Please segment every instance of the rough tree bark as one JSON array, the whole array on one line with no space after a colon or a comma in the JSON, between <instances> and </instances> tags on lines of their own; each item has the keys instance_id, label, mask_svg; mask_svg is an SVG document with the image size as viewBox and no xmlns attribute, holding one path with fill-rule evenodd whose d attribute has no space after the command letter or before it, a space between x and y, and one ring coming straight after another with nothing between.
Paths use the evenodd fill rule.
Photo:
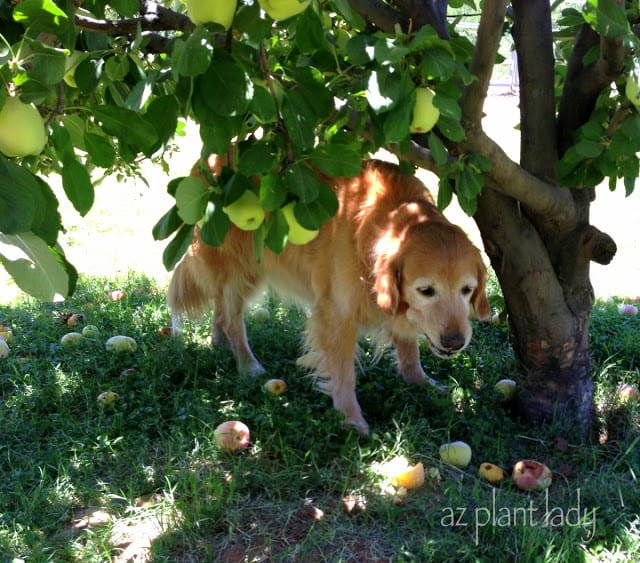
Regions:
<instances>
[{"instance_id":1,"label":"rough tree bark","mask_svg":"<svg viewBox=\"0 0 640 563\"><path fill-rule=\"evenodd\" d=\"M506 301L514 350L520 373L520 391L515 407L516 414L535 425L554 421L570 432L586 438L591 428L593 406L592 373L589 351L589 315L594 298L589 278L590 261L606 264L614 257L616 246L612 239L589 223L589 207L594 197L594 189L573 189L558 184L555 178L555 164L572 142L576 130L587 121L599 93L621 71L624 53L620 44L602 39L586 25L577 38L559 109L556 113L554 90L554 59L549 0L513 0L513 34L517 52L520 79L521 151L520 163L514 163L482 129L483 107L506 16L507 2L503 0L484 0L471 71L478 78L465 92L461 101L466 139L457 149L460 153L473 152L487 157L491 164L475 217L487 253L498 278ZM443 16L433 2L398 2L399 22L419 22L412 14L429 14L427 21L439 29L433 20ZM436 172L425 148L414 146L407 156L415 163ZM582 55L597 42L601 43L601 57L593 64L585 68Z\"/></svg>"}]
</instances>

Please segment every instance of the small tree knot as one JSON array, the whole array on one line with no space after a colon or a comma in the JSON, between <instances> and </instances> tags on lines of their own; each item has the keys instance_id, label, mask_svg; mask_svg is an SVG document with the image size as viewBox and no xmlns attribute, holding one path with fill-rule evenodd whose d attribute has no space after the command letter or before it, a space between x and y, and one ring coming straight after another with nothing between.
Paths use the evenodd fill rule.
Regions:
<instances>
[{"instance_id":1,"label":"small tree knot","mask_svg":"<svg viewBox=\"0 0 640 563\"><path fill-rule=\"evenodd\" d=\"M617 251L617 245L611 236L601 231L592 225L587 225L582 234L582 243L585 254L588 259L602 265L606 265L610 263Z\"/></svg>"}]
</instances>

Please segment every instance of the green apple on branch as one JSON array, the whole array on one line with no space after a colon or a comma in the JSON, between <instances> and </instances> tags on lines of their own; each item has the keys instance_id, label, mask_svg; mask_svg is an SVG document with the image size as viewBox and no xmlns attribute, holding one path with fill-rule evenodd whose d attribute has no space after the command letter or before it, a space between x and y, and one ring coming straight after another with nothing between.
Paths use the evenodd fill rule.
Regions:
<instances>
[{"instance_id":1,"label":"green apple on branch","mask_svg":"<svg viewBox=\"0 0 640 563\"><path fill-rule=\"evenodd\" d=\"M251 231L258 229L264 221L265 217L265 210L261 204L258 196L252 190L246 190L240 197L227 206L223 207L223 211L227 214L231 222L242 230Z\"/></svg>"},{"instance_id":2,"label":"green apple on branch","mask_svg":"<svg viewBox=\"0 0 640 563\"><path fill-rule=\"evenodd\" d=\"M31 155L37 155L41 153L47 141L47 136L44 123L36 107L32 104L23 103L17 96L8 96L0 112L0 150L6 157L23 157Z\"/></svg>"},{"instance_id":3,"label":"green apple on branch","mask_svg":"<svg viewBox=\"0 0 640 563\"><path fill-rule=\"evenodd\" d=\"M289 227L288 238L289 242L296 245L304 245L316 238L320 230L310 230L301 226L293 213L297 202L293 201L282 207L282 212Z\"/></svg>"},{"instance_id":4,"label":"green apple on branch","mask_svg":"<svg viewBox=\"0 0 640 563\"><path fill-rule=\"evenodd\" d=\"M305 0L301 1L297 0L259 0L260 7L274 20L283 20L289 18L298 14L305 10L310 3L310 0Z\"/></svg>"},{"instance_id":5,"label":"green apple on branch","mask_svg":"<svg viewBox=\"0 0 640 563\"><path fill-rule=\"evenodd\" d=\"M439 119L440 113L433 103L435 92L429 88L425 87L418 87L416 90L416 100L413 110L412 119L409 130L413 133L425 133L431 130Z\"/></svg>"},{"instance_id":6,"label":"green apple on branch","mask_svg":"<svg viewBox=\"0 0 640 563\"><path fill-rule=\"evenodd\" d=\"M226 29L231 27L237 6L237 0L187 0L187 8L189 17L194 24L199 25L210 23L218 23Z\"/></svg>"}]
</instances>

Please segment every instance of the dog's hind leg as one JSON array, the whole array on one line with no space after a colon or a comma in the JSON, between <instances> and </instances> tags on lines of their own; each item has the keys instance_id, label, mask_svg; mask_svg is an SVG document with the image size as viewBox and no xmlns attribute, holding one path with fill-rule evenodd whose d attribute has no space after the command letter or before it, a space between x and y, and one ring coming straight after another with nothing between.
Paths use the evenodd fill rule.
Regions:
<instances>
[{"instance_id":1,"label":"dog's hind leg","mask_svg":"<svg viewBox=\"0 0 640 563\"><path fill-rule=\"evenodd\" d=\"M212 324L212 340L215 345L227 340L236 362L238 373L244 376L257 376L262 374L266 371L253 354L248 341L244 319L244 311L247 300L252 291L252 287L241 280L236 279L224 285L216 291L214 298L214 316Z\"/></svg>"},{"instance_id":2,"label":"dog's hind leg","mask_svg":"<svg viewBox=\"0 0 640 563\"><path fill-rule=\"evenodd\" d=\"M316 365L315 373L319 389L332 397L334 408L344 415L344 425L353 427L363 435L369 434L369 427L363 416L356 395L355 355L357 346L358 326L353 319L342 316L328 300L317 303L307 323L307 345Z\"/></svg>"}]
</instances>

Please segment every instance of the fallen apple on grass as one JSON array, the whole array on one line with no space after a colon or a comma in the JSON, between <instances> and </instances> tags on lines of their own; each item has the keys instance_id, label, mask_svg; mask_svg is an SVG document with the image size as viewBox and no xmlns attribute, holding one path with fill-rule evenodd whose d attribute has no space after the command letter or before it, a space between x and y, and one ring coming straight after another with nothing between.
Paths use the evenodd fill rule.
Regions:
<instances>
[{"instance_id":1,"label":"fallen apple on grass","mask_svg":"<svg viewBox=\"0 0 640 563\"><path fill-rule=\"evenodd\" d=\"M243 422L233 420L225 422L217 426L214 432L214 438L216 443L220 449L233 452L247 447L250 442L250 432L248 427Z\"/></svg>"},{"instance_id":2,"label":"fallen apple on grass","mask_svg":"<svg viewBox=\"0 0 640 563\"><path fill-rule=\"evenodd\" d=\"M544 464L534 460L522 460L515 463L512 473L512 479L515 485L522 490L527 491L541 491L549 487L552 481L552 471Z\"/></svg>"},{"instance_id":3,"label":"fallen apple on grass","mask_svg":"<svg viewBox=\"0 0 640 563\"><path fill-rule=\"evenodd\" d=\"M510 379L500 379L494 386L494 390L501 395L503 400L507 401L512 399L516 392L517 388L517 384L514 380Z\"/></svg>"},{"instance_id":4,"label":"fallen apple on grass","mask_svg":"<svg viewBox=\"0 0 640 563\"><path fill-rule=\"evenodd\" d=\"M261 204L258 196L251 190L246 190L240 197L227 206L223 207L223 211L227 214L231 222L242 230L253 231L259 228L265 220L265 210Z\"/></svg>"},{"instance_id":5,"label":"fallen apple on grass","mask_svg":"<svg viewBox=\"0 0 640 563\"><path fill-rule=\"evenodd\" d=\"M106 391L100 393L97 398L97 402L101 405L110 405L116 402L118 398L118 394L112 391Z\"/></svg>"},{"instance_id":6,"label":"fallen apple on grass","mask_svg":"<svg viewBox=\"0 0 640 563\"><path fill-rule=\"evenodd\" d=\"M391 484L395 487L399 488L398 494L402 496L399 490L403 488L406 490L418 488L424 484L425 478L425 472L423 464L420 462L412 467L410 467L398 474L391 476Z\"/></svg>"},{"instance_id":7,"label":"fallen apple on grass","mask_svg":"<svg viewBox=\"0 0 640 563\"><path fill-rule=\"evenodd\" d=\"M44 122L35 105L24 103L16 96L8 96L0 112L0 150L6 157L22 157L41 154L47 142L47 136Z\"/></svg>"},{"instance_id":8,"label":"fallen apple on grass","mask_svg":"<svg viewBox=\"0 0 640 563\"><path fill-rule=\"evenodd\" d=\"M111 337L105 342L105 346L106 350L110 351L123 352L134 352L137 348L137 344L134 338L122 335L116 335Z\"/></svg>"},{"instance_id":9,"label":"fallen apple on grass","mask_svg":"<svg viewBox=\"0 0 640 563\"><path fill-rule=\"evenodd\" d=\"M251 318L255 319L256 320L267 320L271 317L270 313L268 309L264 307L258 307L252 311L251 312Z\"/></svg>"},{"instance_id":10,"label":"fallen apple on grass","mask_svg":"<svg viewBox=\"0 0 640 563\"><path fill-rule=\"evenodd\" d=\"M283 20L298 14L305 10L310 3L310 0L305 0L301 1L297 0L259 0L260 7L274 20Z\"/></svg>"},{"instance_id":11,"label":"fallen apple on grass","mask_svg":"<svg viewBox=\"0 0 640 563\"><path fill-rule=\"evenodd\" d=\"M6 326L0 325L0 338L2 338L5 342L9 344L13 342L14 338L13 332L10 328Z\"/></svg>"},{"instance_id":12,"label":"fallen apple on grass","mask_svg":"<svg viewBox=\"0 0 640 563\"><path fill-rule=\"evenodd\" d=\"M216 23L221 25L228 30L232 23L237 6L237 0L187 0L187 9L189 17L194 24L199 25L209 23Z\"/></svg>"},{"instance_id":13,"label":"fallen apple on grass","mask_svg":"<svg viewBox=\"0 0 640 563\"><path fill-rule=\"evenodd\" d=\"M441 460L459 468L464 468L469 464L472 456L472 451L470 446L464 441L456 441L441 445L439 449L439 453Z\"/></svg>"},{"instance_id":14,"label":"fallen apple on grass","mask_svg":"<svg viewBox=\"0 0 640 563\"><path fill-rule=\"evenodd\" d=\"M99 336L100 332L99 328L97 326L93 325L86 325L82 330L82 335L88 338L94 338L98 336Z\"/></svg>"},{"instance_id":15,"label":"fallen apple on grass","mask_svg":"<svg viewBox=\"0 0 640 563\"><path fill-rule=\"evenodd\" d=\"M268 392L274 395L278 396L283 394L287 389L287 385L285 381L281 379L273 378L265 382L264 387Z\"/></svg>"},{"instance_id":16,"label":"fallen apple on grass","mask_svg":"<svg viewBox=\"0 0 640 563\"><path fill-rule=\"evenodd\" d=\"M70 332L63 335L60 340L60 344L65 347L77 345L84 340L84 336L79 332Z\"/></svg>"},{"instance_id":17,"label":"fallen apple on grass","mask_svg":"<svg viewBox=\"0 0 640 563\"><path fill-rule=\"evenodd\" d=\"M10 353L10 349L7 343L4 339L0 338L0 359L4 359L8 357Z\"/></svg>"},{"instance_id":18,"label":"fallen apple on grass","mask_svg":"<svg viewBox=\"0 0 640 563\"><path fill-rule=\"evenodd\" d=\"M635 385L629 384L623 384L618 387L616 394L618 399L622 403L629 403L638 402L640 399L640 394L638 389Z\"/></svg>"},{"instance_id":19,"label":"fallen apple on grass","mask_svg":"<svg viewBox=\"0 0 640 563\"><path fill-rule=\"evenodd\" d=\"M620 315L631 316L636 316L638 313L638 308L635 306L631 304L621 304L618 310Z\"/></svg>"},{"instance_id":20,"label":"fallen apple on grass","mask_svg":"<svg viewBox=\"0 0 640 563\"><path fill-rule=\"evenodd\" d=\"M494 484L504 479L506 475L502 468L492 463L484 462L480 464L478 473L482 477L488 481Z\"/></svg>"}]
</instances>

